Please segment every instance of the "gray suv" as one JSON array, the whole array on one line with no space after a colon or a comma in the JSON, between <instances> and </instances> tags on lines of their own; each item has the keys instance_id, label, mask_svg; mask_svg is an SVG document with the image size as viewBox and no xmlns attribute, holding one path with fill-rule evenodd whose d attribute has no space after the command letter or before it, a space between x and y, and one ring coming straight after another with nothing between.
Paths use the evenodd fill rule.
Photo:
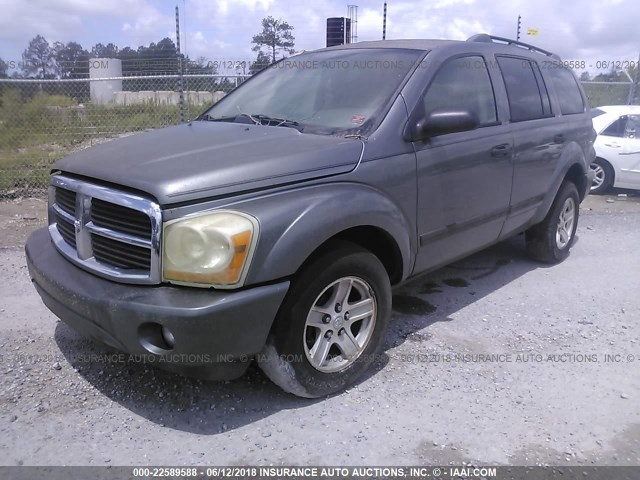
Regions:
<instances>
[{"instance_id":1,"label":"gray suv","mask_svg":"<svg viewBox=\"0 0 640 480\"><path fill-rule=\"evenodd\" d=\"M25 250L31 277L46 306L74 329L120 350L181 373L212 379L240 377L254 358L269 378L288 392L305 397L319 397L345 389L370 366L383 341L392 306L392 287L524 231L528 251L537 260L550 263L565 260L573 243L581 203L591 183L589 166L594 159L594 133L585 96L577 80L556 55L520 42L482 34L465 41L405 40L360 43L304 53L278 62L247 81L192 122L111 141L60 160L52 169L48 227L32 233Z\"/></svg>"}]
</instances>

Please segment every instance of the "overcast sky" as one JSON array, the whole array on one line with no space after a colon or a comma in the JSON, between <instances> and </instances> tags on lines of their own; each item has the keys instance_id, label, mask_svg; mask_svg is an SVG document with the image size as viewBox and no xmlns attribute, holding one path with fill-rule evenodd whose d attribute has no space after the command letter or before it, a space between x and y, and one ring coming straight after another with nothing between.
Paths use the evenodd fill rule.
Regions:
<instances>
[{"instance_id":1,"label":"overcast sky","mask_svg":"<svg viewBox=\"0 0 640 480\"><path fill-rule=\"evenodd\" d=\"M347 15L347 0L304 1L298 0L0 0L0 59L18 61L29 40L39 33L51 43L76 41L89 51L94 44L112 42L120 47L146 45L167 36L175 40L175 5L179 6L185 22L181 38L187 54L192 58L203 56L210 60L253 60L256 54L251 51L251 37L260 31L260 20L268 14L285 20L295 27L296 48L308 50L325 47L326 17ZM522 15L523 40L560 54L564 60L585 60L594 66L588 70L595 71L596 60L637 60L640 49L640 1L634 0L435 0L410 1L388 0L387 38L439 38L463 40L476 33L483 32L515 38L517 14ZM381 39L383 0L350 0L358 5L358 32L360 41ZM529 26L539 29L539 36L526 36Z\"/></svg>"}]
</instances>

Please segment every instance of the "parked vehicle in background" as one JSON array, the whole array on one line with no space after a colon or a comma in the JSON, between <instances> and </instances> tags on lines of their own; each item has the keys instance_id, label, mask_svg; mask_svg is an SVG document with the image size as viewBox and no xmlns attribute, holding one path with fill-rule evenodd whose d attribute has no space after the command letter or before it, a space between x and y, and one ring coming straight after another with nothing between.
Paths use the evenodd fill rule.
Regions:
<instances>
[{"instance_id":1,"label":"parked vehicle in background","mask_svg":"<svg viewBox=\"0 0 640 480\"><path fill-rule=\"evenodd\" d=\"M594 178L591 188L591 193L602 193L611 187L633 189L640 189L640 106L626 105L618 105L614 106L603 106L592 109L593 126L598 135L594 144L597 157L590 167L594 174Z\"/></svg>"},{"instance_id":2,"label":"parked vehicle in background","mask_svg":"<svg viewBox=\"0 0 640 480\"><path fill-rule=\"evenodd\" d=\"M591 184L594 134L586 97L577 80L556 55L520 42L482 34L465 41L399 40L351 44L302 54L282 61L252 77L193 122L107 142L57 162L52 172L48 228L34 232L25 245L30 274L47 307L75 329L125 352L150 356L154 363L186 374L222 379L240 376L254 357L273 383L301 397L318 397L340 391L358 379L377 357L391 313L391 286L440 267L524 231L527 249L533 259L552 264L566 259L574 241L581 203Z\"/></svg>"}]
</instances>

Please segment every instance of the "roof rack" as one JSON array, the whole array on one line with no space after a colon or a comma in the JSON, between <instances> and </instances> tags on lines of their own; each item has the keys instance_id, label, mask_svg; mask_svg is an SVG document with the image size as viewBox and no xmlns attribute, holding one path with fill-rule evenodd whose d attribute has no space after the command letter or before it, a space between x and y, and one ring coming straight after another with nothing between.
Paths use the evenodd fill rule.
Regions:
<instances>
[{"instance_id":1,"label":"roof rack","mask_svg":"<svg viewBox=\"0 0 640 480\"><path fill-rule=\"evenodd\" d=\"M528 50L534 52L540 53L553 58L560 61L560 57L558 55L526 43L502 37L495 36L487 34L477 34L467 39L468 42L493 43L500 42L509 45L517 46Z\"/></svg>"}]
</instances>

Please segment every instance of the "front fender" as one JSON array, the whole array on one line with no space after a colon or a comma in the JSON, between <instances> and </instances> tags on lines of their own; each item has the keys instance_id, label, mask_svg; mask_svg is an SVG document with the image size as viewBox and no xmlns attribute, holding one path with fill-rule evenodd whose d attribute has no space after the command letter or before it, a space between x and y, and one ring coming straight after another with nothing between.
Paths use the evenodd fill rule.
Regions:
<instances>
[{"instance_id":1,"label":"front fender","mask_svg":"<svg viewBox=\"0 0 640 480\"><path fill-rule=\"evenodd\" d=\"M311 186L273 194L241 202L233 207L257 217L260 225L260 236L246 281L247 285L267 282L293 275L313 252L331 237L352 227L363 226L377 227L387 233L396 243L402 258L402 280L408 276L413 264L415 248L415 227L397 205L382 192L364 184L344 182Z\"/></svg>"}]
</instances>

